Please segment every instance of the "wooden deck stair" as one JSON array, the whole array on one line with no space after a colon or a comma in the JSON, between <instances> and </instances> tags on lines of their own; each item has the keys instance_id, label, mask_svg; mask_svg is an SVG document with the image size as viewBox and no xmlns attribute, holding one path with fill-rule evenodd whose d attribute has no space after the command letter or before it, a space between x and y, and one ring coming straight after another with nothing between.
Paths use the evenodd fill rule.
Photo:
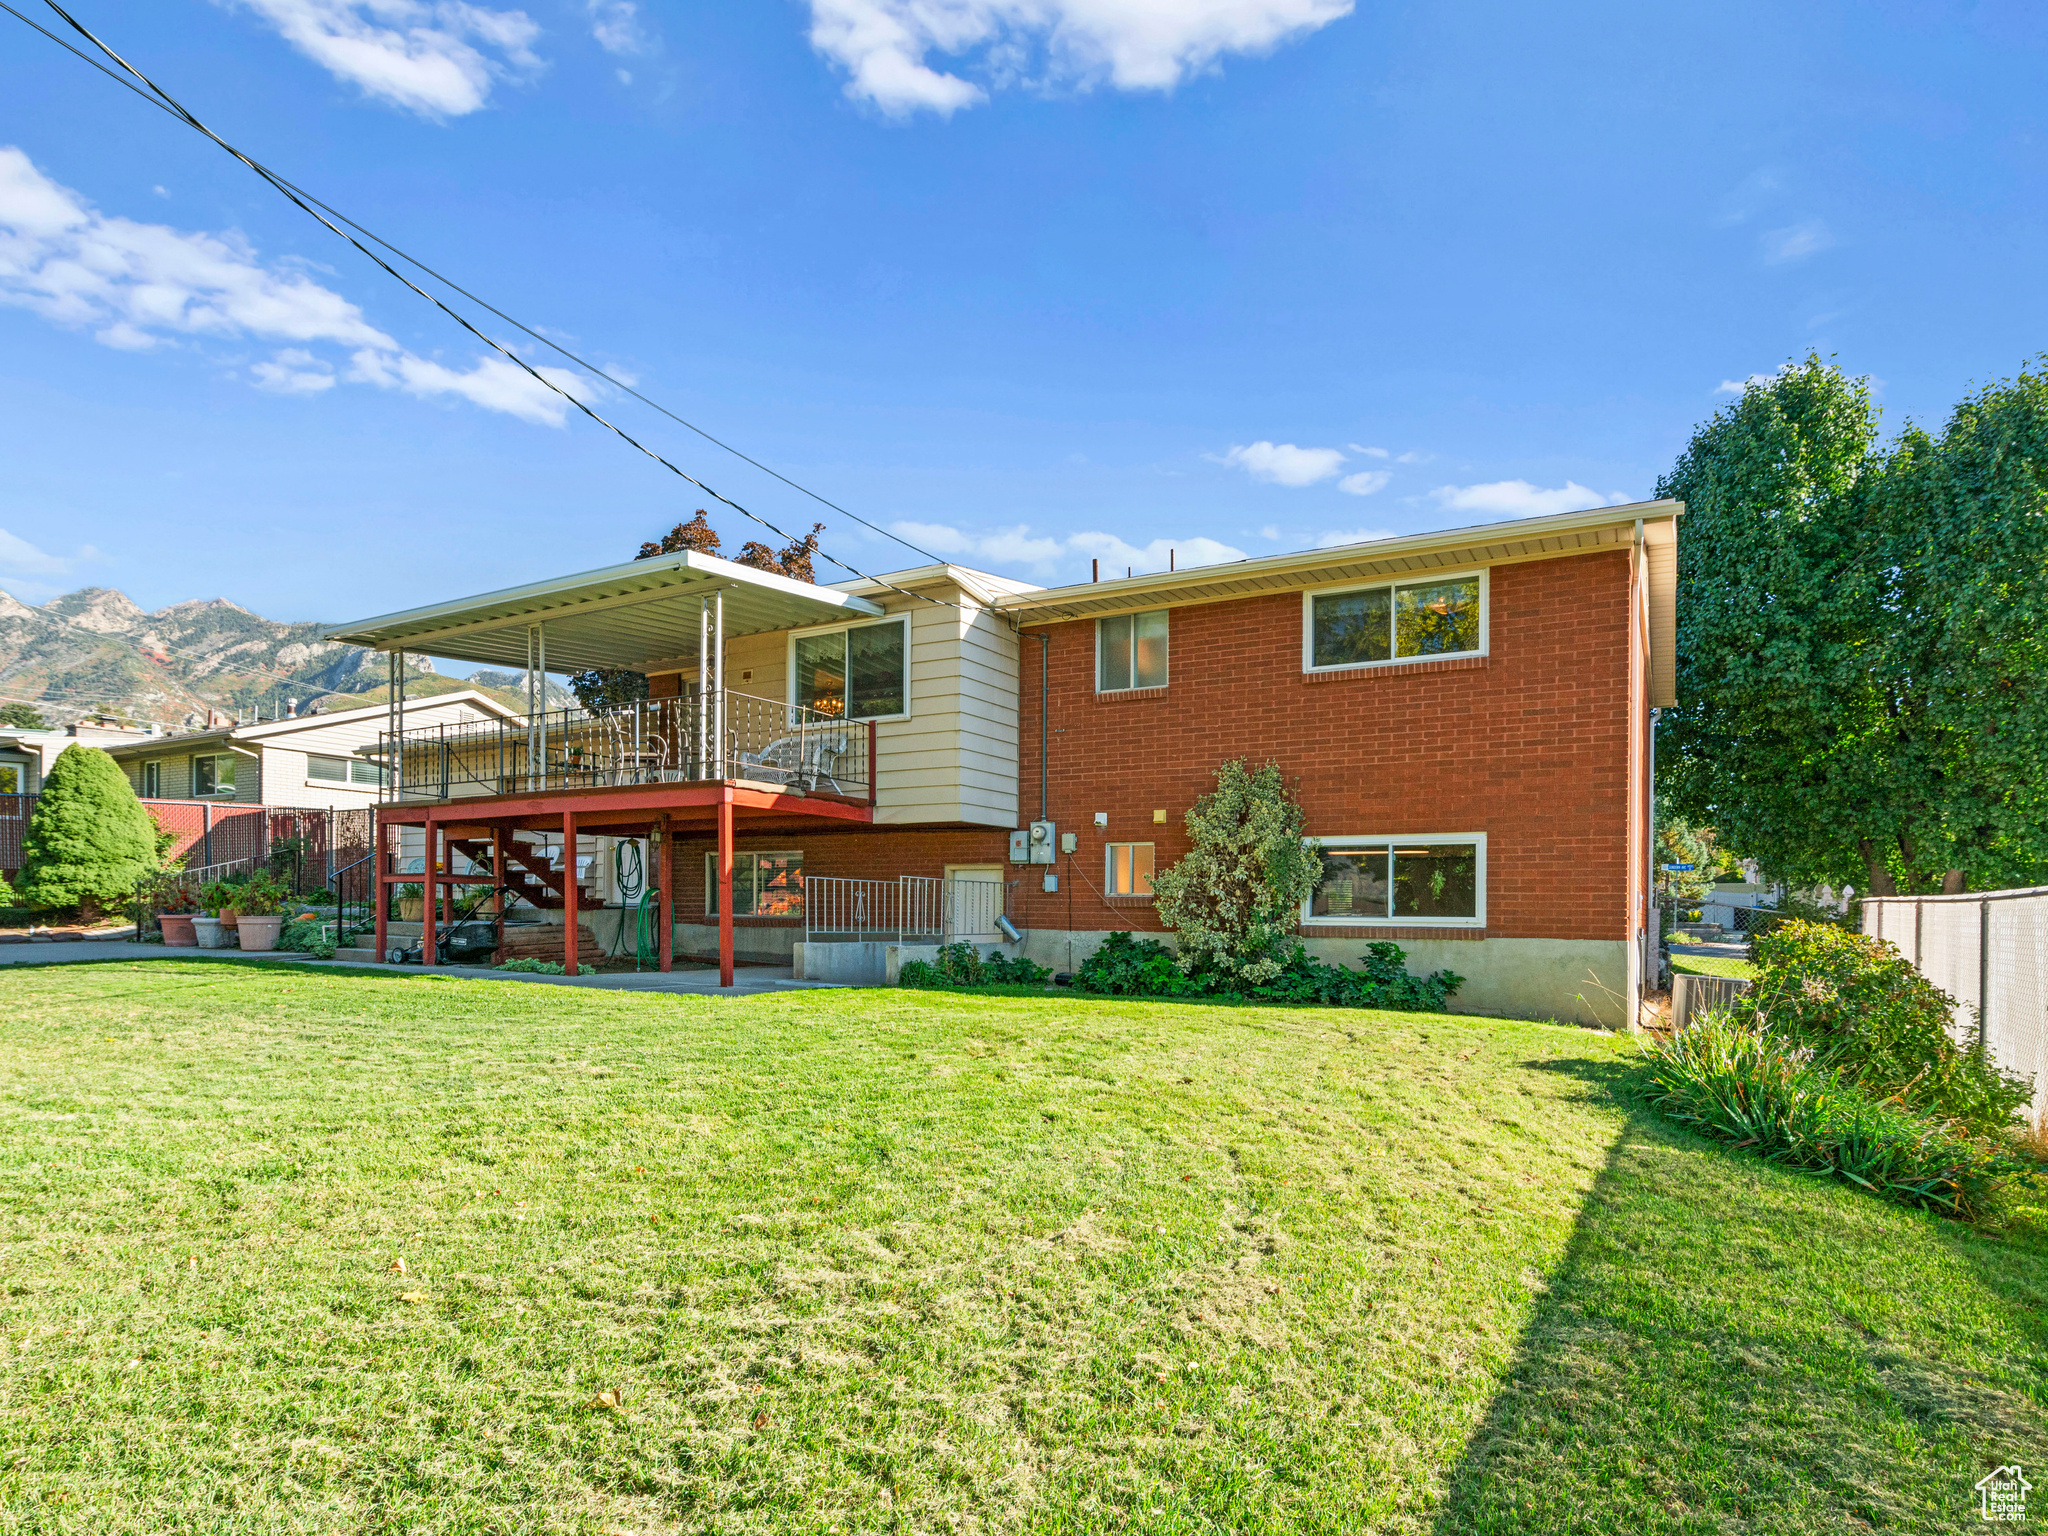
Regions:
<instances>
[{"instance_id":1,"label":"wooden deck stair","mask_svg":"<svg viewBox=\"0 0 2048 1536\"><path fill-rule=\"evenodd\" d=\"M563 910L566 905L567 873L531 851L531 845L508 839L502 843L507 868L502 872L503 883L531 906L546 910ZM450 839L449 846L481 867L488 868L491 844L485 839Z\"/></svg>"}]
</instances>

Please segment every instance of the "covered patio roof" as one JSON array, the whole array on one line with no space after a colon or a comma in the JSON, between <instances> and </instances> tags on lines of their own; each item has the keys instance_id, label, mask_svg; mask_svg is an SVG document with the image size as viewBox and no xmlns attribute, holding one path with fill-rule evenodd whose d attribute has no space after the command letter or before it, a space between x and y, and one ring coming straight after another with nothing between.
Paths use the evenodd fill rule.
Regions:
<instances>
[{"instance_id":1,"label":"covered patio roof","mask_svg":"<svg viewBox=\"0 0 2048 1536\"><path fill-rule=\"evenodd\" d=\"M652 669L658 664L695 665L701 600L723 592L726 638L880 615L884 611L873 602L830 587L809 584L696 552L680 552L330 627L321 638L383 651L404 650L517 669L528 665L527 628L545 624L547 666L553 673L602 668Z\"/></svg>"}]
</instances>

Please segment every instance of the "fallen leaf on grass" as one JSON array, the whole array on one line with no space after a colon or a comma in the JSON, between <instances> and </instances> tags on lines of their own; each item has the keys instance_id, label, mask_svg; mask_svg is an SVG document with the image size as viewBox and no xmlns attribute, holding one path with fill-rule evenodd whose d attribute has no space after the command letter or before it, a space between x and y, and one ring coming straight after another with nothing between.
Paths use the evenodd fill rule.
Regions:
<instances>
[{"instance_id":1,"label":"fallen leaf on grass","mask_svg":"<svg viewBox=\"0 0 2048 1536\"><path fill-rule=\"evenodd\" d=\"M767 1426L770 1421L767 1411L763 1408L755 1416L752 1422L754 1428L758 1430Z\"/></svg>"},{"instance_id":2,"label":"fallen leaf on grass","mask_svg":"<svg viewBox=\"0 0 2048 1536\"><path fill-rule=\"evenodd\" d=\"M400 1294L399 1299L404 1302L411 1304L419 1304L427 1302L430 1298L427 1293L414 1291Z\"/></svg>"},{"instance_id":3,"label":"fallen leaf on grass","mask_svg":"<svg viewBox=\"0 0 2048 1536\"><path fill-rule=\"evenodd\" d=\"M392 1260L388 1267L389 1272L402 1275L409 1274L409 1269L405 1259L401 1256Z\"/></svg>"},{"instance_id":4,"label":"fallen leaf on grass","mask_svg":"<svg viewBox=\"0 0 2048 1536\"><path fill-rule=\"evenodd\" d=\"M623 1388L615 1387L594 1395L586 1405L592 1409L614 1411L620 1410L623 1406Z\"/></svg>"}]
</instances>

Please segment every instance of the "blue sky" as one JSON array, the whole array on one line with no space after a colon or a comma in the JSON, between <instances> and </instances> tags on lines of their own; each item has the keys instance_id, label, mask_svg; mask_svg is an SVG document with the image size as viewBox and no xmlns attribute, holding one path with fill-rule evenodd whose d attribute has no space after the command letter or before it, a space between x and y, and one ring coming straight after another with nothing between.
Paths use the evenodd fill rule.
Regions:
<instances>
[{"instance_id":1,"label":"blue sky","mask_svg":"<svg viewBox=\"0 0 2048 1536\"><path fill-rule=\"evenodd\" d=\"M1733 384L1814 348L1877 380L1889 423L1938 420L1965 389L2015 371L2044 347L2048 8L2020 3L1401 5L1332 0L778 0L736 7L641 0L89 0L75 13L231 139L326 200L807 486L948 556L1039 582L1085 578L1088 568L1252 554L1640 497ZM212 147L0 14L0 586L32 602L85 583L119 586L146 606L223 595L274 618L339 620L623 559L705 498L485 360L479 346ZM869 571L917 561L630 402L599 404L709 484L785 527L824 518L827 548ZM732 546L757 531L713 508Z\"/></svg>"}]
</instances>

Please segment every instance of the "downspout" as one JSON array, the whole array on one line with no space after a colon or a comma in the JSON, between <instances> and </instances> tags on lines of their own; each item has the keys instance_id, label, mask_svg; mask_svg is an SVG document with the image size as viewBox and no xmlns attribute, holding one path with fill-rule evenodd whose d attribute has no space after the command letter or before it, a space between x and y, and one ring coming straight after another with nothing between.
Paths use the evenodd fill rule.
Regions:
<instances>
[{"instance_id":1,"label":"downspout","mask_svg":"<svg viewBox=\"0 0 2048 1536\"><path fill-rule=\"evenodd\" d=\"M1048 803L1049 723L1048 710L1049 688L1049 631L1042 628L1037 635L1041 645L1040 757L1040 821L1048 820Z\"/></svg>"}]
</instances>

